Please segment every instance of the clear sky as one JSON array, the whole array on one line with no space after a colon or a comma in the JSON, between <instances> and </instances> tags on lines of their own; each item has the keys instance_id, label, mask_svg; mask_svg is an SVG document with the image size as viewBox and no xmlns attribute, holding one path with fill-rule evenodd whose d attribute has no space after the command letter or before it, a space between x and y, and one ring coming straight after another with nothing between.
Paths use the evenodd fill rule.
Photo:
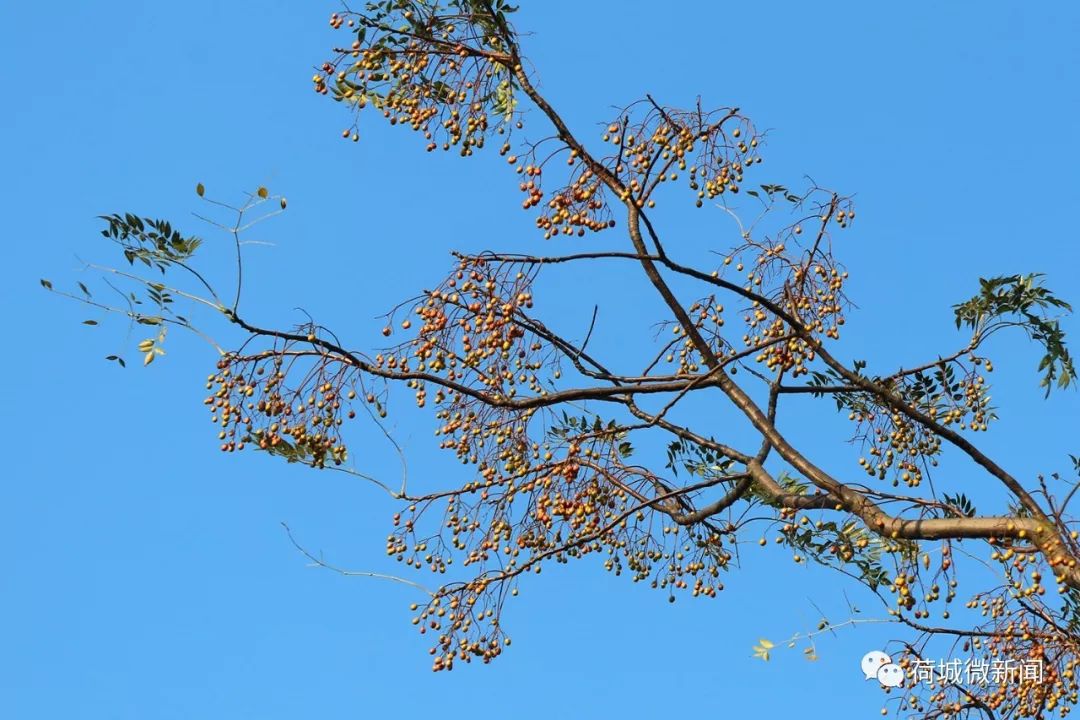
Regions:
<instances>
[{"instance_id":1,"label":"clear sky","mask_svg":"<svg viewBox=\"0 0 1080 720\"><path fill-rule=\"evenodd\" d=\"M9 325L0 362L8 383L1 418L7 448L0 491L0 718L237 719L416 717L460 710L517 718L797 716L804 719L877 716L883 693L857 673L859 658L897 632L868 624L820 641L818 663L784 651L768 664L750 658L759 637L777 641L817 624L820 607L835 623L845 616L839 576L795 566L781 552L751 556L718 600L666 602L665 596L606 575L594 561L555 567L529 582L503 618L515 646L494 664L432 674L424 640L409 625L410 588L307 568L279 526L288 521L300 541L338 564L361 570L397 570L381 556L393 506L369 486L250 454L222 456L201 402L214 354L191 338L172 337L163 361L122 370L102 357L137 343L119 322L80 326L95 314L41 291L39 277L63 286L98 281L77 260L113 260L94 216L119 210L170 218L185 231L223 242L194 218L196 181L228 200L261 183L289 197L290 211L260 228L250 254L247 311L265 325L298 323L300 305L359 347L377 346L378 314L442 278L449 248L542 247L506 167L493 153L470 159L427 155L413 135L369 121L360 144L342 142L343 109L311 92L310 77L334 37L325 24L334 3L191 2L4 3L0 11L0 60L4 81L2 204L7 255L0 290ZM670 104L737 105L771 134L758 180L796 185L805 173L822 185L857 194L859 221L836 249L851 271L852 312L841 356L868 358L881 371L958 346L949 307L974 293L979 275L1042 271L1059 295L1080 304L1080 247L1076 240L1080 10L1072 3L606 3L530 2L516 18L544 89L575 129L593 142L612 108L651 93ZM1004 418L982 441L1019 475L1066 470L1074 444L1079 396L1071 392L1040 399L1033 351L1007 342L996 344L995 400ZM798 405L789 431L818 448L823 465L846 472L855 466L827 406ZM404 413L395 428L414 458L409 472L420 479L455 470L432 447L430 416ZM722 213L672 214L667 232L697 247L727 248L735 239ZM572 314L578 285L553 285L546 300L572 331L587 325L588 310ZM394 455L375 442L355 454L368 472L396 475ZM651 297L623 303L627 314L661 317ZM608 328L597 337L597 350L619 351L619 337ZM958 483L985 484L987 479L958 464ZM645 288L637 274L596 285Z\"/></svg>"}]
</instances>

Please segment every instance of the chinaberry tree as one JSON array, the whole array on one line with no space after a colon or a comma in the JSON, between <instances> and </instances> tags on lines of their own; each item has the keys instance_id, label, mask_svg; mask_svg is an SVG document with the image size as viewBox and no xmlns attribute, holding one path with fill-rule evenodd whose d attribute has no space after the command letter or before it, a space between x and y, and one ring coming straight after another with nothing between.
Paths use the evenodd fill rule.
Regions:
<instances>
[{"instance_id":1,"label":"chinaberry tree","mask_svg":"<svg viewBox=\"0 0 1080 720\"><path fill-rule=\"evenodd\" d=\"M237 278L226 289L210 283L198 265L200 241L167 222L127 212L107 215L102 233L127 261L99 268L124 301L110 304L84 286L65 294L149 329L138 349L144 364L155 360L169 327L195 331L219 349L205 400L225 452L252 449L316 467L351 472L349 421L380 424L401 392L433 411L437 443L459 462L421 487L372 479L402 504L384 549L411 570L434 573L438 585L415 610L414 625L431 640L434 670L498 658L510 642L501 619L505 602L544 565L597 555L607 570L674 594L714 599L727 572L752 559L741 547L774 541L792 547L796 560L831 567L879 596L904 639L895 659L913 677L920 655L934 638L953 638L957 651L974 660L1039 660L1041 682L1012 665L984 685L940 679L899 689L907 710L930 717L968 715L1040 717L1076 704L1080 630L1080 545L1068 507L1077 479L1016 477L975 439L996 417L989 400L987 340L1009 332L1040 347L1043 391L1073 385L1075 372L1057 317L1070 309L1032 273L982 279L974 296L952 308L962 337L953 348L928 348L922 365L876 370L837 353L848 309L847 273L833 242L857 217L851 198L816 186L797 190L756 179L764 138L736 108L671 107L649 94L607 117L595 137L575 134L536 84L505 0L388 0L333 14L329 23L345 38L313 77L314 92L334 99L351 119L343 137L358 140L358 119L379 116L418 135L429 151L496 152L508 162L545 253L453 252L446 279L388 313L382 348L368 352L316 321L281 327L254 320L240 306L245 231L251 223L285 209L285 200L260 187L238 207L197 195L232 216L224 226L235 245ZM654 294L666 309L648 355L607 357L561 331L566 319L541 315L536 278L583 263ZM849 466L826 469L814 447L792 440L780 423L793 394L816 400L816 412L846 416L855 442ZM701 222L733 228L712 265L685 262L650 214L660 196L676 202L681 195L702 209ZM191 306L208 308L236 342L219 345L216 331L189 318ZM974 561L991 565L997 581L961 587L963 569ZM968 463L966 471L939 478L934 469L946 452ZM736 420L753 429L754 442L724 436ZM680 406L707 396L710 413L680 413ZM990 515L976 509L987 502L1004 508ZM815 630L794 639L812 643ZM771 643L756 649L767 660Z\"/></svg>"}]
</instances>

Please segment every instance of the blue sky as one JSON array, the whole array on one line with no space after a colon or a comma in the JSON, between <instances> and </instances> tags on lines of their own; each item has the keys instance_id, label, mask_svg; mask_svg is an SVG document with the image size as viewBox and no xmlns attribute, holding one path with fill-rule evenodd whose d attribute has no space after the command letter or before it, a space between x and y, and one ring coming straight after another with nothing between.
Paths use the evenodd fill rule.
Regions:
<instances>
[{"instance_id":1,"label":"blue sky","mask_svg":"<svg viewBox=\"0 0 1080 720\"><path fill-rule=\"evenodd\" d=\"M0 363L9 384L2 417L8 449L0 492L0 718L322 718L415 717L454 705L525 718L650 717L671 713L817 718L877 716L883 695L858 675L858 658L897 632L868 624L821 641L817 664L788 651L766 665L749 657L758 637L781 639L817 624L819 607L836 622L845 614L838 577L794 565L778 552L753 555L717 601L677 601L606 575L591 561L553 568L529 583L503 619L516 644L495 665L431 674L425 644L408 623L414 593L401 585L339 576L305 566L279 525L287 521L301 542L345 567L395 571L381 555L393 507L372 488L255 455L221 456L201 402L214 354L192 338L171 337L164 361L123 370L101 358L137 341L118 323L80 326L93 313L42 292L37 279L96 281L77 260L111 260L94 216L120 210L170 218L186 232L215 237L194 218L196 181L228 200L262 183L289 197L289 212L259 228L249 258L248 312L266 325L299 322L299 305L361 347L378 345L379 313L439 280L448 267L448 248L542 248L505 165L494 156L428 156L412 135L370 121L356 146L338 137L348 122L341 108L311 92L309 78L334 38L325 23L334 3L193 2L181 3L6 3L0 11L0 60L5 85L3 209L8 252L0 294L10 322ZM1080 304L1080 248L1076 241L1080 10L1070 5L876 3L664 4L532 2L517 17L543 88L577 132L593 141L612 110L649 92L672 104L736 105L770 133L759 181L797 184L803 176L858 196L859 220L837 249L853 276L848 291L857 303L840 353L889 369L963 343L952 327L950 305L973 294L978 276L1042 270L1058 294ZM981 441L1020 476L1066 469L1078 413L1075 392L1040 399L1033 353L1016 338L996 344L995 400L1004 419ZM853 469L853 454L827 406L795 404L787 429L831 469ZM676 249L727 248L733 231L720 212L664 215L657 213ZM451 466L432 447L429 416L404 412L394 428L410 453L412 477L434 477ZM592 293L613 293L627 317L662 318L639 276L589 278ZM552 282L543 301L570 331L587 326L574 278ZM373 441L360 454L364 469L383 476L399 472L392 453ZM624 350L614 306L595 339L597 350ZM976 493L986 479L958 463L949 468Z\"/></svg>"}]
</instances>

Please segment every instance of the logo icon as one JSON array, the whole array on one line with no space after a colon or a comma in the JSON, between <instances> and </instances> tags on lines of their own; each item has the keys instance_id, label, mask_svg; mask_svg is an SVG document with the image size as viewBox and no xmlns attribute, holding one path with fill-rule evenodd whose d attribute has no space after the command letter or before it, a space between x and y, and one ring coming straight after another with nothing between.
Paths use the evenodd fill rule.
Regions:
<instances>
[{"instance_id":1,"label":"logo icon","mask_svg":"<svg viewBox=\"0 0 1080 720\"><path fill-rule=\"evenodd\" d=\"M899 686L903 683L904 675L903 669L893 663L890 655L878 650L867 653L862 659L861 668L866 680L877 679L882 686L890 688Z\"/></svg>"}]
</instances>

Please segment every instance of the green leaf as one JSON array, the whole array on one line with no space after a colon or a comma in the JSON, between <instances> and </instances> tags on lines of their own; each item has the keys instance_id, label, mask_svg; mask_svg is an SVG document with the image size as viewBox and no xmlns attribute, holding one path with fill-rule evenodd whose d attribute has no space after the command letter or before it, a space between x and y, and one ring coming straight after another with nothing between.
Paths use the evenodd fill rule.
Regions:
<instances>
[{"instance_id":1,"label":"green leaf","mask_svg":"<svg viewBox=\"0 0 1080 720\"><path fill-rule=\"evenodd\" d=\"M41 279L40 284L45 288L52 291L53 287L51 281L45 279Z\"/></svg>"},{"instance_id":2,"label":"green leaf","mask_svg":"<svg viewBox=\"0 0 1080 720\"><path fill-rule=\"evenodd\" d=\"M1068 303L1054 296L1052 292L1041 284L1041 274L980 278L980 294L954 306L956 328L966 325L972 329L977 338L1005 327L1018 327L1024 330L1030 339L1041 345L1046 352L1038 364L1038 372L1044 374L1039 385L1045 388L1047 397L1054 386L1067 387L1076 380L1076 372L1058 320L1048 314L1047 310L1059 310L1069 314L1072 308Z\"/></svg>"},{"instance_id":3,"label":"green leaf","mask_svg":"<svg viewBox=\"0 0 1080 720\"><path fill-rule=\"evenodd\" d=\"M196 192L199 197L203 197L205 192L205 187L201 182L196 185Z\"/></svg>"}]
</instances>

